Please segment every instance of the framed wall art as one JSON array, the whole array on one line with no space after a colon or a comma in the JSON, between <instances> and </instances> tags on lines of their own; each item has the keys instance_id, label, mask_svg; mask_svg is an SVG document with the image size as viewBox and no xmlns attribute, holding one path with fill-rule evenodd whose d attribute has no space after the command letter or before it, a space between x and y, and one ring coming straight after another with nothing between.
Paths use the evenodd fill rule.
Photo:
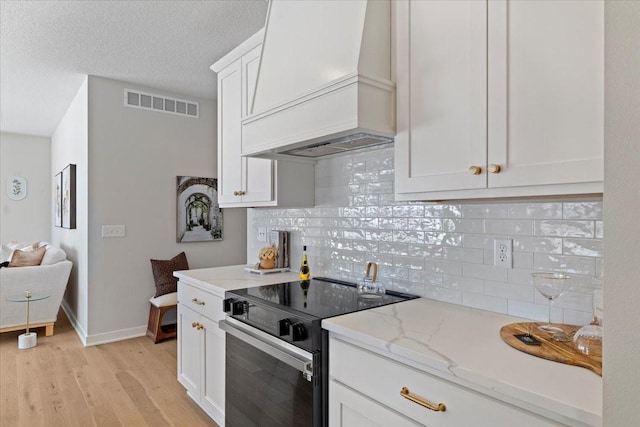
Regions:
<instances>
[{"instance_id":1,"label":"framed wall art","mask_svg":"<svg viewBox=\"0 0 640 427\"><path fill-rule=\"evenodd\" d=\"M219 206L218 200L217 179L185 176L178 176L176 181L177 187L177 243L223 240L223 230L222 211Z\"/></svg>"},{"instance_id":2,"label":"framed wall art","mask_svg":"<svg viewBox=\"0 0 640 427\"><path fill-rule=\"evenodd\" d=\"M54 225L57 227L62 227L62 184L63 182L62 177L63 173L59 172L55 177L55 184L54 207Z\"/></svg>"},{"instance_id":3,"label":"framed wall art","mask_svg":"<svg viewBox=\"0 0 640 427\"><path fill-rule=\"evenodd\" d=\"M62 228L75 229L76 227L76 164L70 164L62 170Z\"/></svg>"}]
</instances>

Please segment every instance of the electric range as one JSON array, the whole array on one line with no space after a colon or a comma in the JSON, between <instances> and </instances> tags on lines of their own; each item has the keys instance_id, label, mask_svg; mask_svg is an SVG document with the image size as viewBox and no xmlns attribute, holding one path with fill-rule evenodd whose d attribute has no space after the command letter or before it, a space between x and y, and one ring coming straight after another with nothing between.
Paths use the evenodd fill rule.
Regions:
<instances>
[{"instance_id":1,"label":"electric range","mask_svg":"<svg viewBox=\"0 0 640 427\"><path fill-rule=\"evenodd\" d=\"M320 328L323 319L418 298L412 295L394 292L389 292L377 298L363 298L357 291L356 284L328 278L311 279L229 291L225 293L224 310L227 314L226 320L219 323L226 332L226 398L225 425L229 427L270 425L277 426L325 426L327 422L328 366L328 333Z\"/></svg>"}]
</instances>

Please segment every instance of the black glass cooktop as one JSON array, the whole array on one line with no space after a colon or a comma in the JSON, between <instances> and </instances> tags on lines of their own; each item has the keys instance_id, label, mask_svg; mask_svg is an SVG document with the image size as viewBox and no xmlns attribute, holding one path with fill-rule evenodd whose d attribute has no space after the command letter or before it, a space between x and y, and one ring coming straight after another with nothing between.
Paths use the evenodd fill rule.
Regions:
<instances>
[{"instance_id":1,"label":"black glass cooktop","mask_svg":"<svg viewBox=\"0 0 640 427\"><path fill-rule=\"evenodd\" d=\"M227 296L234 296L271 306L293 313L297 312L319 319L323 319L353 312L377 307L417 298L417 296L389 291L384 295L376 298L363 298L359 296L355 284L326 278L316 278L306 281L297 281L236 290L227 292Z\"/></svg>"}]
</instances>

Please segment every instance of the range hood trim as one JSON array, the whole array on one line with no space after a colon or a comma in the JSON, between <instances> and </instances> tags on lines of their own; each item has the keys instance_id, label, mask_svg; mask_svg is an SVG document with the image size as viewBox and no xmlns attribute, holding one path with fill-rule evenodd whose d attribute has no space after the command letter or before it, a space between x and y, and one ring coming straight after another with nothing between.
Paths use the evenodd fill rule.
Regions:
<instances>
[{"instance_id":1,"label":"range hood trim","mask_svg":"<svg viewBox=\"0 0 640 427\"><path fill-rule=\"evenodd\" d=\"M281 154L297 149L344 137L357 133L363 133L388 139L395 137L395 84L388 80L359 75L351 75L336 80L299 98L292 100L263 112L246 117L242 122L242 156L249 157L276 158L275 154ZM289 121L283 116L301 114L300 110L311 110L312 116L321 116L325 110L320 104L332 102L330 98L346 98L352 105L338 104L346 113L340 116L340 120L329 121L327 125L317 125L295 129L296 121ZM359 100L364 96L377 98L378 102L370 103ZM359 110L374 109L368 114L364 114ZM282 132L283 128L291 130ZM340 149L342 152L351 150ZM270 125L265 129L264 124ZM365 147L353 148L360 149Z\"/></svg>"}]
</instances>

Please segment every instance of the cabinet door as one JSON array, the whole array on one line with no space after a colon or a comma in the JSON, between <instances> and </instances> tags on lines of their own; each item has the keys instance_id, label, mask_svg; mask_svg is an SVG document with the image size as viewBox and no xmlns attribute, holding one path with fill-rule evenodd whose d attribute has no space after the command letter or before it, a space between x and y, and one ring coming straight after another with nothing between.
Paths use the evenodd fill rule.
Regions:
<instances>
[{"instance_id":1,"label":"cabinet door","mask_svg":"<svg viewBox=\"0 0 640 427\"><path fill-rule=\"evenodd\" d=\"M331 380L329 386L329 425L336 427L383 427L387 426L402 427L416 427L421 425L408 419L377 402L368 398L357 392L344 386L335 380Z\"/></svg>"},{"instance_id":2,"label":"cabinet door","mask_svg":"<svg viewBox=\"0 0 640 427\"><path fill-rule=\"evenodd\" d=\"M200 401L201 387L202 355L203 350L202 345L202 332L196 329L193 325L200 321L200 315L178 303L178 353L177 362L178 380L187 390L192 399L198 402Z\"/></svg>"},{"instance_id":3,"label":"cabinet door","mask_svg":"<svg viewBox=\"0 0 640 427\"><path fill-rule=\"evenodd\" d=\"M224 424L225 394L225 333L218 327L218 323L202 316L201 322L205 328L199 332L204 333L204 370L202 375L203 381L202 388L201 405L206 412L219 424Z\"/></svg>"},{"instance_id":4,"label":"cabinet door","mask_svg":"<svg viewBox=\"0 0 640 427\"><path fill-rule=\"evenodd\" d=\"M241 85L242 81L241 72L241 60L237 60L218 74L218 198L219 204L223 206L229 203L237 203L241 198L233 193L243 190L243 159L240 154L241 150L241 130L242 102Z\"/></svg>"},{"instance_id":5,"label":"cabinet door","mask_svg":"<svg viewBox=\"0 0 640 427\"><path fill-rule=\"evenodd\" d=\"M486 77L487 60L486 27L486 2L474 0L460 1L394 1L395 11L397 105L396 168L396 192L403 193L486 188L486 174L473 175L468 171L471 166L485 167L486 162Z\"/></svg>"},{"instance_id":6,"label":"cabinet door","mask_svg":"<svg viewBox=\"0 0 640 427\"><path fill-rule=\"evenodd\" d=\"M603 181L604 35L604 6L602 1L506 1L489 1L488 10L488 162L501 165L501 173L488 173L489 187L502 187L599 182Z\"/></svg>"},{"instance_id":7,"label":"cabinet door","mask_svg":"<svg viewBox=\"0 0 640 427\"><path fill-rule=\"evenodd\" d=\"M269 159L249 158L242 158L244 163L243 165L245 169L243 172L245 194L241 200L246 203L263 202L270 202L273 198L273 173L274 161ZM242 74L243 78L242 85L243 113L243 118L250 114L254 95L260 59L261 50L261 46L258 46L242 57ZM238 147L239 153L242 147Z\"/></svg>"}]
</instances>

